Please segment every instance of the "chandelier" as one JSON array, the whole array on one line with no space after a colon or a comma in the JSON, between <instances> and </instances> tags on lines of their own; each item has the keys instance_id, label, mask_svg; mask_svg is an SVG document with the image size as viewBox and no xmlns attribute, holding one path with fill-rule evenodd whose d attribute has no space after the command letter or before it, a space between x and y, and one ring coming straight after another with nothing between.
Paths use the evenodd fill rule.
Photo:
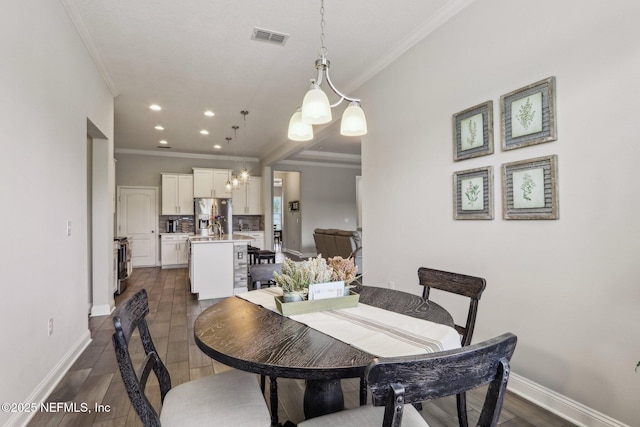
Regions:
<instances>
[{"instance_id":1,"label":"chandelier","mask_svg":"<svg viewBox=\"0 0 640 427\"><path fill-rule=\"evenodd\" d=\"M233 170L232 179L231 177L232 190L236 190L239 189L240 179L237 177L239 176L235 174L235 167ZM237 157L237 145L238 147L237 131L240 127L236 125L233 125L232 128L234 132L234 137L236 141L234 145L234 154L235 160L237 163L238 158Z\"/></svg>"},{"instance_id":2,"label":"chandelier","mask_svg":"<svg viewBox=\"0 0 640 427\"><path fill-rule=\"evenodd\" d=\"M231 176L232 172L230 169L228 172L228 179L225 185L225 192L228 193L232 193L233 189L232 177ZM227 144L229 145L232 138L230 137L226 137Z\"/></svg>"},{"instance_id":3,"label":"chandelier","mask_svg":"<svg viewBox=\"0 0 640 427\"><path fill-rule=\"evenodd\" d=\"M243 152L244 156L244 163L242 169L240 170L240 174L239 178L243 184L247 184L249 181L250 175L246 166L246 152ZM243 148L246 143L246 116L250 113L246 110L243 110L240 112L243 116L243 134L244 132L243 141Z\"/></svg>"},{"instance_id":4,"label":"chandelier","mask_svg":"<svg viewBox=\"0 0 640 427\"><path fill-rule=\"evenodd\" d=\"M352 98L345 95L338 90L331 81L329 73L330 63L326 56L328 52L324 41L325 37L324 30L325 23L324 16L324 0L321 0L321 21L320 25L321 31L321 48L319 52L320 58L316 60L317 78L311 80L311 86L303 100L302 107L293 114L289 122L288 135L289 139L296 141L307 141L313 139L313 130L312 125L325 124L332 120L331 108L338 106L344 99L350 102L342 116L340 134L347 136L361 136L367 134L367 127L366 118L360 104L360 99ZM335 103L330 104L327 96L320 87L323 82L323 77L334 93L341 98Z\"/></svg>"}]
</instances>

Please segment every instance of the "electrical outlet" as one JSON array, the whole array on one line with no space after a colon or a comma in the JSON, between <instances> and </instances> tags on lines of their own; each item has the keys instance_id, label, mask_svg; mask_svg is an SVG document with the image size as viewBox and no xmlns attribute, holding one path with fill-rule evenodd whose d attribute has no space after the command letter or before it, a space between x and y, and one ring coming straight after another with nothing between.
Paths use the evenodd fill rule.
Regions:
<instances>
[{"instance_id":1,"label":"electrical outlet","mask_svg":"<svg viewBox=\"0 0 640 427\"><path fill-rule=\"evenodd\" d=\"M53 333L53 318L49 318L48 323L48 336L51 336Z\"/></svg>"},{"instance_id":2,"label":"electrical outlet","mask_svg":"<svg viewBox=\"0 0 640 427\"><path fill-rule=\"evenodd\" d=\"M395 289L395 282L393 281L389 281L389 289Z\"/></svg>"}]
</instances>

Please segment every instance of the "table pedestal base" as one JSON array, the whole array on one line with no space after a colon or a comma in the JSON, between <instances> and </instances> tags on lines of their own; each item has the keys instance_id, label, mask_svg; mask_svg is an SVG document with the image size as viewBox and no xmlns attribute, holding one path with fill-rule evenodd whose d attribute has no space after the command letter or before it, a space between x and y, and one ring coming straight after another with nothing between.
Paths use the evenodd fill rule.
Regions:
<instances>
[{"instance_id":1,"label":"table pedestal base","mask_svg":"<svg viewBox=\"0 0 640 427\"><path fill-rule=\"evenodd\" d=\"M344 399L340 379L335 380L307 380L304 398L304 410L305 418L307 419L340 411L344 409Z\"/></svg>"}]
</instances>

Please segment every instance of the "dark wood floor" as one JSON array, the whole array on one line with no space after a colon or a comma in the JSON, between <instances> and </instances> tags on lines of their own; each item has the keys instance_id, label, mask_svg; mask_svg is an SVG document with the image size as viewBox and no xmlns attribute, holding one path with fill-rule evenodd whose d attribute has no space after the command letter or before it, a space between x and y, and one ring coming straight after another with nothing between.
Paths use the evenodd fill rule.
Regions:
<instances>
[{"instance_id":1,"label":"dark wood floor","mask_svg":"<svg viewBox=\"0 0 640 427\"><path fill-rule=\"evenodd\" d=\"M156 346L171 375L173 385L220 372L230 368L211 360L200 351L194 341L192 328L196 318L201 311L216 301L212 300L197 301L190 293L186 269L136 268L124 293L116 298L116 305L143 287L149 292L150 305L149 324ZM74 402L79 405L86 402L92 409L95 404L108 405L109 410L101 413L76 413L36 414L28 426L137 426L141 424L129 402L117 366L111 340L113 325L109 316L88 318L93 341L74 364L48 399L53 402ZM572 426L568 422L512 394L508 394L502 413L500 425L506 427L533 426ZM298 422L303 419L302 400L304 383L300 381L280 379L278 383L279 389L279 417L281 422L288 420ZM432 427L458 427L454 397L423 404L422 414ZM358 380L343 380L346 407L358 406ZM468 394L470 424L475 422L479 415L478 409L483 396L481 391ZM154 388L152 400L159 402L156 382L150 380L148 388Z\"/></svg>"}]
</instances>

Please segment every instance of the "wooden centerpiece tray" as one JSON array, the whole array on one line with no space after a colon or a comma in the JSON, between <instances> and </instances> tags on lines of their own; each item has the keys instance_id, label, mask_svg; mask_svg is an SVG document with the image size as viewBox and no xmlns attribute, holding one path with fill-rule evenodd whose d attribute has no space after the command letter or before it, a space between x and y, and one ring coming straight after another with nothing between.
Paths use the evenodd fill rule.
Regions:
<instances>
[{"instance_id":1,"label":"wooden centerpiece tray","mask_svg":"<svg viewBox=\"0 0 640 427\"><path fill-rule=\"evenodd\" d=\"M278 312L284 316L288 317L290 316L315 312L348 308L357 307L359 299L359 294L352 292L347 296L314 300L309 301L309 300L294 302L284 302L282 296L274 296Z\"/></svg>"}]
</instances>

